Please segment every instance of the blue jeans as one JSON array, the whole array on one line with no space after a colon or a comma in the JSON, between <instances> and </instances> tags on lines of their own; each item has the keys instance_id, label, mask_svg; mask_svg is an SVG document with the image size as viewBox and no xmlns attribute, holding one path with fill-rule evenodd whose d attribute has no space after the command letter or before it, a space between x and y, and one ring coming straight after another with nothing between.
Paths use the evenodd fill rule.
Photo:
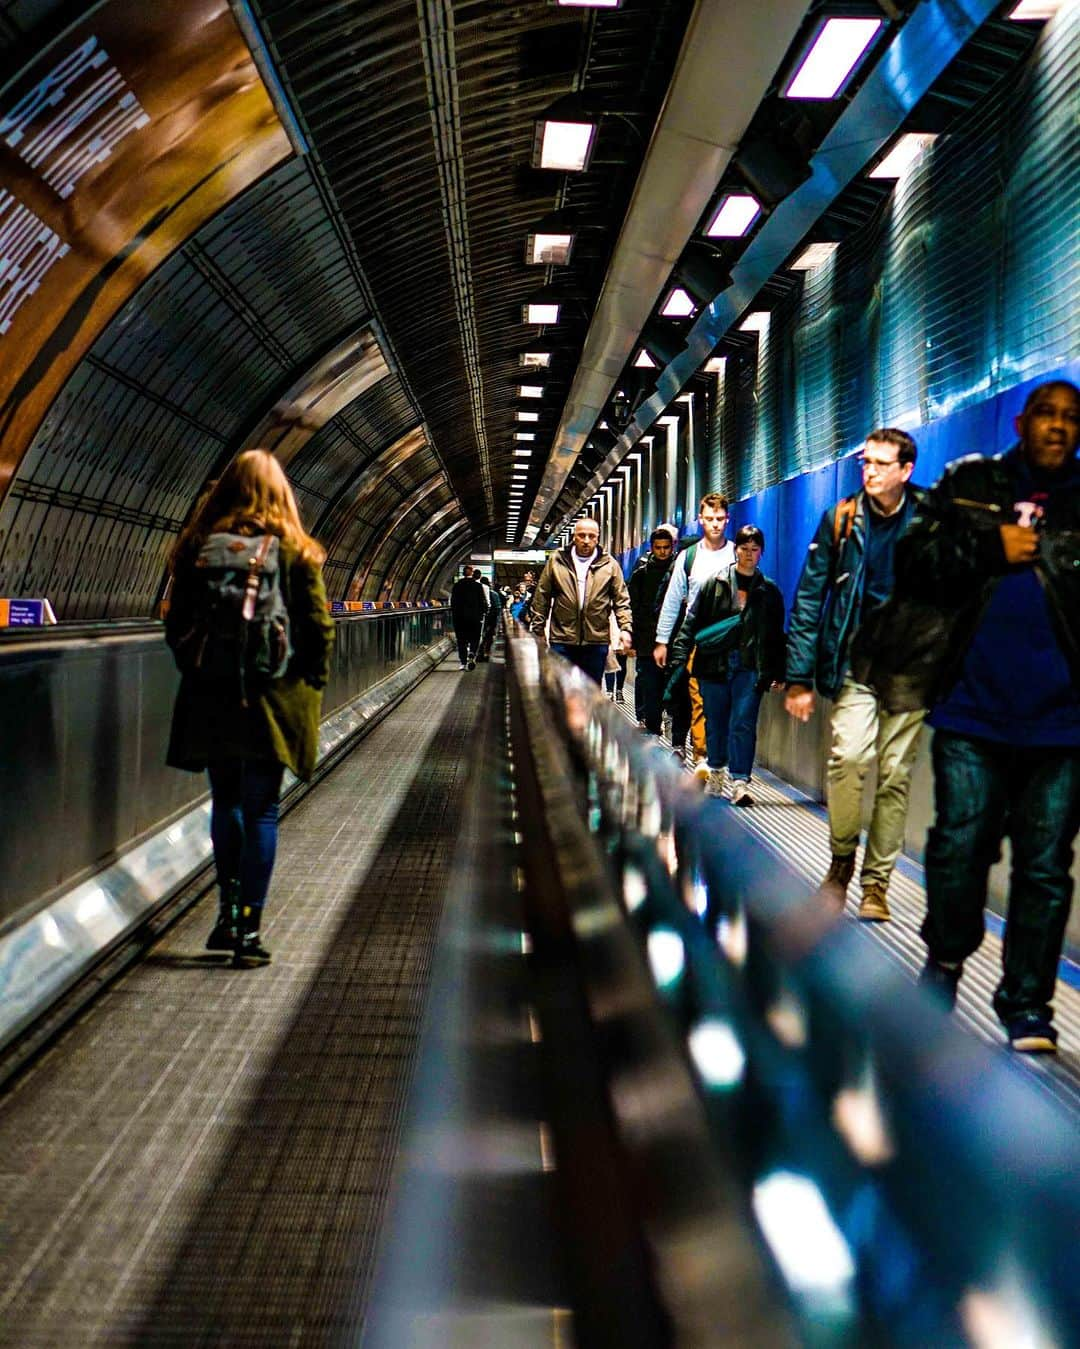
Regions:
<instances>
[{"instance_id":1,"label":"blue jeans","mask_svg":"<svg viewBox=\"0 0 1080 1349\"><path fill-rule=\"evenodd\" d=\"M705 713L708 765L715 770L727 765L731 779L750 780L755 756L758 715L762 694L758 689L759 672L743 668L738 651L729 654L727 678L697 676Z\"/></svg>"},{"instance_id":2,"label":"blue jeans","mask_svg":"<svg viewBox=\"0 0 1080 1349\"><path fill-rule=\"evenodd\" d=\"M283 773L283 765L253 760L227 759L208 764L212 796L211 835L219 884L224 895L230 883L239 882L241 903L257 912L264 906L275 858L278 827L278 803Z\"/></svg>"},{"instance_id":3,"label":"blue jeans","mask_svg":"<svg viewBox=\"0 0 1080 1349\"><path fill-rule=\"evenodd\" d=\"M599 685L602 682L609 646L598 644L584 644L580 645L560 643L551 643L551 650L582 670L589 678Z\"/></svg>"},{"instance_id":4,"label":"blue jeans","mask_svg":"<svg viewBox=\"0 0 1080 1349\"><path fill-rule=\"evenodd\" d=\"M932 961L958 965L978 948L982 941L989 869L998 859L1003 836L1011 838L1012 856L1007 920L1003 950L1003 977L994 996L994 1009L1004 1023L1024 1011L1049 1016L1072 895L1073 844L1080 825L1080 750L1011 746L936 729L932 747L936 819L928 835L925 860L927 915L921 930Z\"/></svg>"}]
</instances>

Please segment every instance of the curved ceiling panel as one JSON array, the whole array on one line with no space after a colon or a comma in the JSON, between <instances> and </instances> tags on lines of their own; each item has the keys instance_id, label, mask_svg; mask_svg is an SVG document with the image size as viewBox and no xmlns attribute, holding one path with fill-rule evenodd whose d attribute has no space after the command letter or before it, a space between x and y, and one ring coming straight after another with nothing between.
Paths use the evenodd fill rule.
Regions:
<instances>
[{"instance_id":1,"label":"curved ceiling panel","mask_svg":"<svg viewBox=\"0 0 1080 1349\"><path fill-rule=\"evenodd\" d=\"M111 0L96 6L5 85L0 96L0 258L0 494L6 488L47 409L72 371L127 298L196 230L259 177L291 154L291 146L227 0L172 0L167 7L147 6L140 0Z\"/></svg>"},{"instance_id":2,"label":"curved ceiling panel","mask_svg":"<svg viewBox=\"0 0 1080 1349\"><path fill-rule=\"evenodd\" d=\"M206 479L242 442L241 438L319 356L361 326L368 309L304 161L290 161L247 192L158 270L127 304L76 369L42 423L0 511L0 591L48 594L64 618L137 615L151 612L171 542ZM289 258L289 275L283 275L278 259Z\"/></svg>"}]
</instances>

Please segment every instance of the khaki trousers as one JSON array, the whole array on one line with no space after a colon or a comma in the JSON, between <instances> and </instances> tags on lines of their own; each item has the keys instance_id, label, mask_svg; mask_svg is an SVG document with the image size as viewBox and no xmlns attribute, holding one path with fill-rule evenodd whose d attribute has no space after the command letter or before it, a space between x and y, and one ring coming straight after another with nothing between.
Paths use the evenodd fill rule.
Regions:
<instances>
[{"instance_id":1,"label":"khaki trousers","mask_svg":"<svg viewBox=\"0 0 1080 1349\"><path fill-rule=\"evenodd\" d=\"M876 759L878 775L861 876L863 887L872 882L886 887L903 843L909 799L911 773L925 711L887 714L872 689L847 677L834 704L831 725L831 747L827 770L827 798L832 854L846 857L855 851L860 837L863 787L868 772Z\"/></svg>"}]
</instances>

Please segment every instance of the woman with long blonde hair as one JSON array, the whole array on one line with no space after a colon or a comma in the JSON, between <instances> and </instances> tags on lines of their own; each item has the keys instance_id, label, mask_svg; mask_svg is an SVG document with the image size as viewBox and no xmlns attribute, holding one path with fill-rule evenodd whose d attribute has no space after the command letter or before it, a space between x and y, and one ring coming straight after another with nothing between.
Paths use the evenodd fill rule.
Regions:
<instances>
[{"instance_id":1,"label":"woman with long blonde hair","mask_svg":"<svg viewBox=\"0 0 1080 1349\"><path fill-rule=\"evenodd\" d=\"M321 570L326 551L303 528L293 491L279 462L264 449L240 453L203 497L173 548L166 636L183 674L173 716L167 763L181 769L209 773L212 798L211 831L220 895L219 916L206 944L210 950L232 951L236 965L267 964L271 957L261 938L261 920L276 853L278 802L284 768L308 779L315 768L322 697L334 635ZM243 640L231 643L223 627L233 620ZM270 638L257 648L251 633Z\"/></svg>"}]
</instances>

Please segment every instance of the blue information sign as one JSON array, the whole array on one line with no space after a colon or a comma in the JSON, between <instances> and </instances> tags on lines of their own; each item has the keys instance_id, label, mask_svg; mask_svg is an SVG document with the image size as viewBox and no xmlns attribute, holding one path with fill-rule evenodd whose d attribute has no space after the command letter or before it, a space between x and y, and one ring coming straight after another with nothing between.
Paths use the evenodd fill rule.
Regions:
<instances>
[{"instance_id":1,"label":"blue information sign","mask_svg":"<svg viewBox=\"0 0 1080 1349\"><path fill-rule=\"evenodd\" d=\"M21 600L13 599L9 601L8 626L41 626L45 621L44 604L43 600Z\"/></svg>"}]
</instances>

